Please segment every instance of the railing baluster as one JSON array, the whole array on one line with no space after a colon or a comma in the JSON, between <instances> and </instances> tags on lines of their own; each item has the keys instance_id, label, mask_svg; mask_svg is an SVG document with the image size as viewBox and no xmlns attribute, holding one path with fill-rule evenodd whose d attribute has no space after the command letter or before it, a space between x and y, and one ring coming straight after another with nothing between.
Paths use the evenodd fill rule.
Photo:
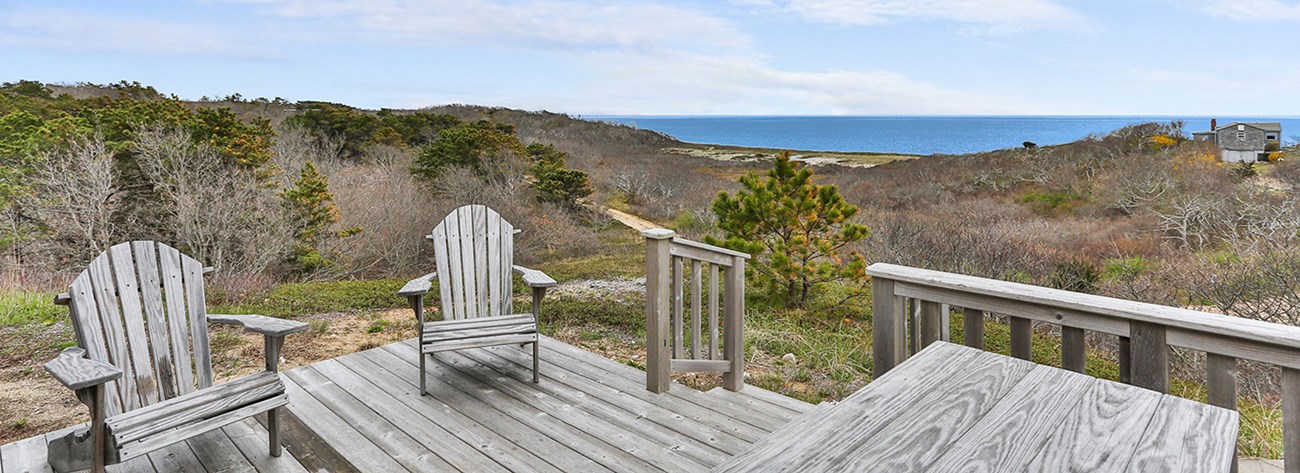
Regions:
<instances>
[{"instance_id":1,"label":"railing baluster","mask_svg":"<svg viewBox=\"0 0 1300 473\"><path fill-rule=\"evenodd\" d=\"M684 310L683 306L684 302L684 274L683 258L679 257L673 257L673 275L672 279L673 311L672 323L673 329L673 358L682 358L684 354Z\"/></svg>"},{"instance_id":2,"label":"railing baluster","mask_svg":"<svg viewBox=\"0 0 1300 473\"><path fill-rule=\"evenodd\" d=\"M964 343L966 346L982 350L984 349L984 332L985 312L977 309L963 308L964 328Z\"/></svg>"},{"instance_id":3,"label":"railing baluster","mask_svg":"<svg viewBox=\"0 0 1300 473\"><path fill-rule=\"evenodd\" d=\"M1133 385L1168 394L1169 386L1169 371L1168 354L1169 350L1166 338L1166 328L1160 325L1136 321L1131 321L1130 326L1132 375Z\"/></svg>"},{"instance_id":4,"label":"railing baluster","mask_svg":"<svg viewBox=\"0 0 1300 473\"><path fill-rule=\"evenodd\" d=\"M1011 356L1026 360L1032 360L1032 320L1014 316L1010 316L1010 328Z\"/></svg>"},{"instance_id":5,"label":"railing baluster","mask_svg":"<svg viewBox=\"0 0 1300 473\"><path fill-rule=\"evenodd\" d=\"M723 374L723 385L725 390L738 391L743 387L745 358L743 321L745 308L745 258L734 256L732 260L732 266L725 271L726 279L725 290L724 333L725 359L731 362L731 370Z\"/></svg>"},{"instance_id":6,"label":"railing baluster","mask_svg":"<svg viewBox=\"0 0 1300 473\"><path fill-rule=\"evenodd\" d=\"M1237 361L1235 357L1220 355L1212 353L1207 353L1207 389L1208 393L1207 400L1210 404L1237 411ZM1234 452L1231 472L1236 473L1238 461L1237 453Z\"/></svg>"},{"instance_id":7,"label":"railing baluster","mask_svg":"<svg viewBox=\"0 0 1300 473\"><path fill-rule=\"evenodd\" d=\"M906 305L904 298L895 296L895 281L874 276L872 280L873 368L873 377L878 378L906 359L907 348Z\"/></svg>"},{"instance_id":8,"label":"railing baluster","mask_svg":"<svg viewBox=\"0 0 1300 473\"><path fill-rule=\"evenodd\" d=\"M647 277L646 282L646 315L647 342L646 389L656 393L663 393L669 389L671 355L670 346L670 309L671 282L670 261L672 257L670 251L672 239L674 232L664 229L651 229L643 232L646 242Z\"/></svg>"},{"instance_id":9,"label":"railing baluster","mask_svg":"<svg viewBox=\"0 0 1300 473\"><path fill-rule=\"evenodd\" d=\"M714 360L719 359L718 320L719 290L719 277L720 279L719 265L710 263L709 319L709 334L710 340L709 357Z\"/></svg>"},{"instance_id":10,"label":"railing baluster","mask_svg":"<svg viewBox=\"0 0 1300 473\"><path fill-rule=\"evenodd\" d=\"M940 340L942 336L941 332L942 328L941 317L941 307L939 303L927 301L917 301L918 311L918 323L917 328L919 343L917 347L918 352L933 343Z\"/></svg>"},{"instance_id":11,"label":"railing baluster","mask_svg":"<svg viewBox=\"0 0 1300 473\"><path fill-rule=\"evenodd\" d=\"M1282 368L1282 383L1283 445L1284 470L1288 473L1300 473L1300 370L1289 368Z\"/></svg>"},{"instance_id":12,"label":"railing baluster","mask_svg":"<svg viewBox=\"0 0 1300 473\"><path fill-rule=\"evenodd\" d=\"M1084 373L1086 369L1085 330L1081 328L1062 326L1062 368L1080 373Z\"/></svg>"},{"instance_id":13,"label":"railing baluster","mask_svg":"<svg viewBox=\"0 0 1300 473\"><path fill-rule=\"evenodd\" d=\"M1118 365L1120 382L1127 384L1132 384L1131 341L1130 337L1119 337L1118 344Z\"/></svg>"},{"instance_id":14,"label":"railing baluster","mask_svg":"<svg viewBox=\"0 0 1300 473\"><path fill-rule=\"evenodd\" d=\"M691 358L696 359L705 359L702 355L702 313L701 309L702 299L702 269L701 262L697 260L691 260L691 271L692 297L691 302L692 320L691 345Z\"/></svg>"}]
</instances>

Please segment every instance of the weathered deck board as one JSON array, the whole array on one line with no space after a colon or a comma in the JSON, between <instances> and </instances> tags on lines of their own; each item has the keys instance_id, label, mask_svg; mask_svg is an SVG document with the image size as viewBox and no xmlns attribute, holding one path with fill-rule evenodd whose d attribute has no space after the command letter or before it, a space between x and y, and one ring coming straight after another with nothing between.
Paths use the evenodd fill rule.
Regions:
<instances>
[{"instance_id":1,"label":"weathered deck board","mask_svg":"<svg viewBox=\"0 0 1300 473\"><path fill-rule=\"evenodd\" d=\"M109 473L235 472L307 473L288 450L277 458L268 456L267 432L251 418L183 441L172 444L107 468ZM52 471L47 462L47 442L64 435L71 427L0 446L0 460L4 466L3 473L37 472L44 473Z\"/></svg>"},{"instance_id":2,"label":"weathered deck board","mask_svg":"<svg viewBox=\"0 0 1300 473\"><path fill-rule=\"evenodd\" d=\"M288 447L280 458L269 457L265 429L251 418L108 468L112 472L196 471L304 473L308 470L295 457L301 445L303 458L314 458L313 469L348 471L518 471L552 473L563 471L708 471L814 406L749 386L737 394L713 395L673 383L663 395L646 391L643 371L543 336L541 358L546 367L541 384L531 383L531 350L505 346L437 354L427 360L429 396L419 395L418 356L414 339L282 372L290 402L283 417L298 426L281 432ZM0 447L0 473L47 471L45 441L56 432ZM311 436L311 445L295 442L295 436Z\"/></svg>"}]
</instances>

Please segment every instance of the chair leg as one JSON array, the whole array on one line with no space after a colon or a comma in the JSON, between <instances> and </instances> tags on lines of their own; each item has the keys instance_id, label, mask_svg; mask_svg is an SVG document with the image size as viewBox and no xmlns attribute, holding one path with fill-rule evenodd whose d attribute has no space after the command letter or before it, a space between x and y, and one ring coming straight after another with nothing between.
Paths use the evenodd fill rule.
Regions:
<instances>
[{"instance_id":1,"label":"chair leg","mask_svg":"<svg viewBox=\"0 0 1300 473\"><path fill-rule=\"evenodd\" d=\"M277 457L281 456L282 447L279 438L279 428L278 415L280 408L278 407L267 411L267 428L268 432L270 456Z\"/></svg>"},{"instance_id":2,"label":"chair leg","mask_svg":"<svg viewBox=\"0 0 1300 473\"><path fill-rule=\"evenodd\" d=\"M420 390L421 396L427 396L426 381L426 358L432 355L426 354L421 352L419 355L420 363L419 361L420 379Z\"/></svg>"},{"instance_id":3,"label":"chair leg","mask_svg":"<svg viewBox=\"0 0 1300 473\"><path fill-rule=\"evenodd\" d=\"M539 383L539 341L535 341L533 344L533 383Z\"/></svg>"}]
</instances>

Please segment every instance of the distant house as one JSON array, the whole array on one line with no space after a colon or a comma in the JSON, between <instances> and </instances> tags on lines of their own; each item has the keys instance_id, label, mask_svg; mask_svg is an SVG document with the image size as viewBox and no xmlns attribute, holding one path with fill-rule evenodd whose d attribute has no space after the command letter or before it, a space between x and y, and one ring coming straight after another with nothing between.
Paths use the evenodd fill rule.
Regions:
<instances>
[{"instance_id":1,"label":"distant house","mask_svg":"<svg viewBox=\"0 0 1300 473\"><path fill-rule=\"evenodd\" d=\"M1280 145L1281 135L1281 124L1276 122L1270 123L1252 123L1234 122L1221 126L1217 126L1217 120L1211 120L1211 131L1196 132L1192 134L1195 141L1208 141L1217 144L1220 150L1220 154L1222 162L1251 162L1268 160L1268 144Z\"/></svg>"}]
</instances>

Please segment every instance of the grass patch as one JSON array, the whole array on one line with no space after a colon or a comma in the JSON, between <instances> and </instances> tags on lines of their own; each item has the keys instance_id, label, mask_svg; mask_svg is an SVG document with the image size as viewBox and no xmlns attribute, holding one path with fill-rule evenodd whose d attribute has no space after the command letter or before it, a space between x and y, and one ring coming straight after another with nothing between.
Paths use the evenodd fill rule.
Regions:
<instances>
[{"instance_id":1,"label":"grass patch","mask_svg":"<svg viewBox=\"0 0 1300 473\"><path fill-rule=\"evenodd\" d=\"M0 326L17 326L31 324L39 324L48 325L60 320L65 320L67 316L67 308L53 304L54 293L19 291L0 291Z\"/></svg>"},{"instance_id":2,"label":"grass patch","mask_svg":"<svg viewBox=\"0 0 1300 473\"><path fill-rule=\"evenodd\" d=\"M285 318L292 318L304 315L337 312L351 312L393 309L407 306L406 299L397 295L398 290L407 282L407 277L372 280L330 281L283 284L263 293L252 294L240 301L234 301L209 307L210 313L257 314Z\"/></svg>"}]
</instances>

